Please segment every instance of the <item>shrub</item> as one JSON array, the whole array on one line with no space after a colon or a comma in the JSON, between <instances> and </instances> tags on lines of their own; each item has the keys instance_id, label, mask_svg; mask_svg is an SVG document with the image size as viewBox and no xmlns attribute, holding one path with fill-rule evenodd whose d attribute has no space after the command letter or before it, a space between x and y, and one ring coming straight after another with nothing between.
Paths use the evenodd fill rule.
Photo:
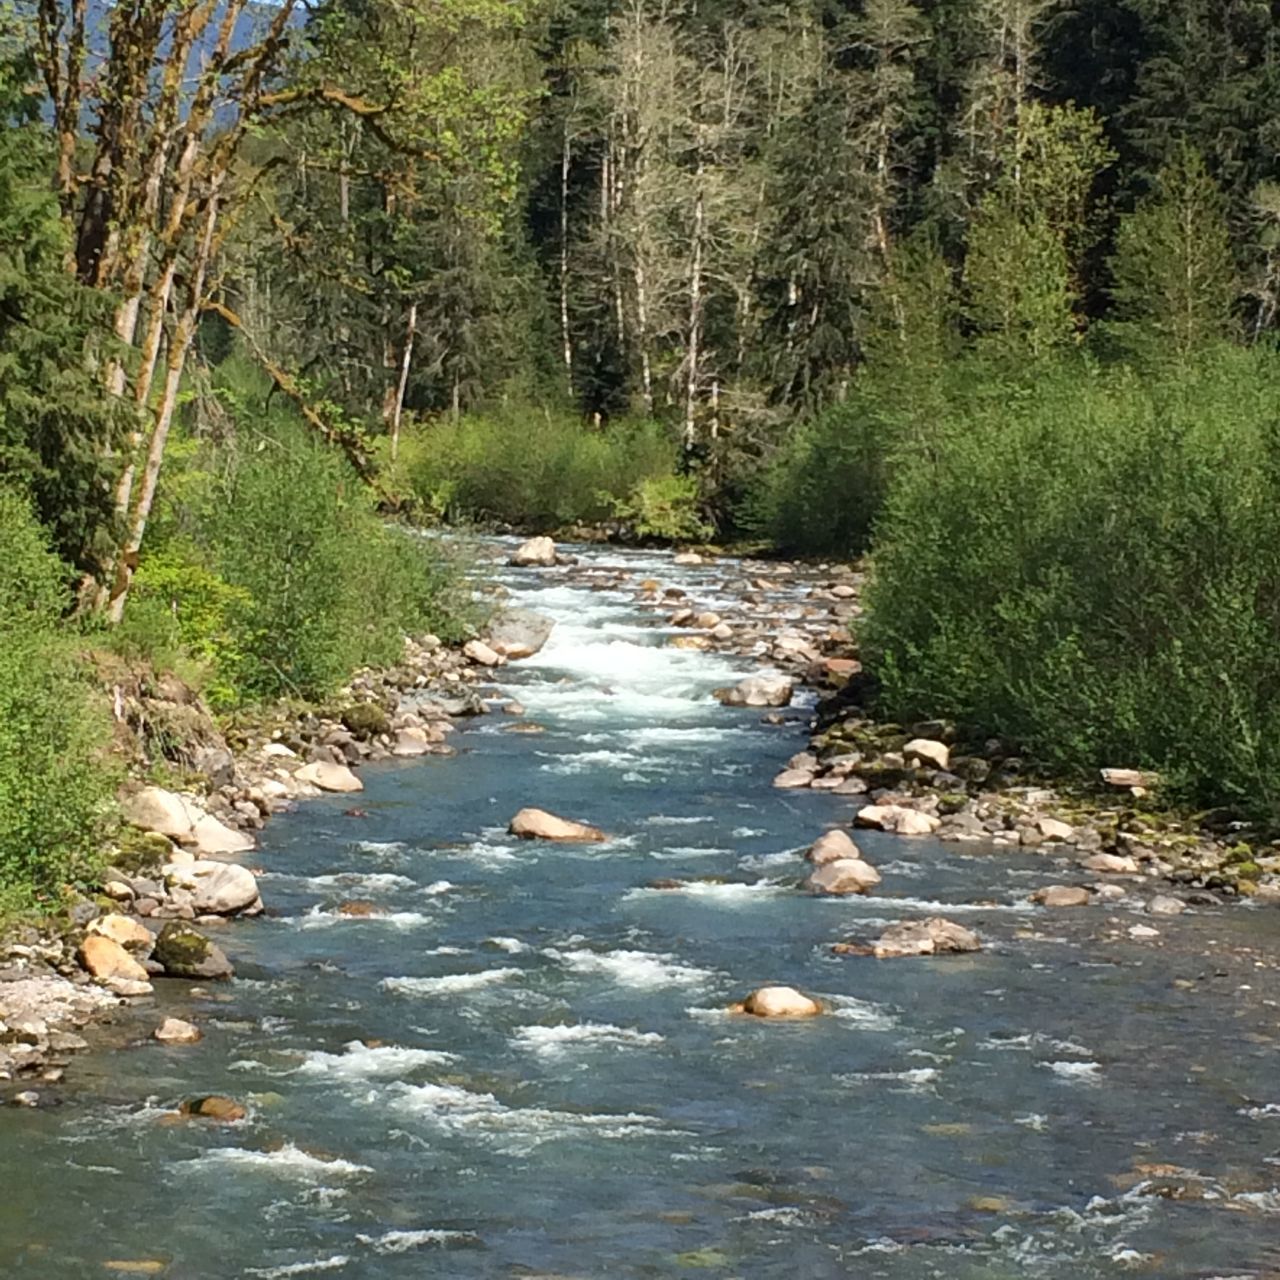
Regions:
<instances>
[{"instance_id":1,"label":"shrub","mask_svg":"<svg viewBox=\"0 0 1280 1280\"><path fill-rule=\"evenodd\" d=\"M59 621L65 598L66 568L45 548L42 532L22 500L0 489L0 908L7 911L27 906L88 875L101 840L112 793L112 777L102 753L108 733L106 711L95 696Z\"/></svg>"},{"instance_id":2,"label":"shrub","mask_svg":"<svg viewBox=\"0 0 1280 1280\"><path fill-rule=\"evenodd\" d=\"M1155 767L1197 798L1275 803L1280 753L1280 436L1275 411L1280 374L1270 354L1220 349L1184 370L1142 380L1127 370L1102 372L1079 359L1035 366L1034 376L1018 382L973 364L964 394L955 394L930 456L898 471L881 525L863 635L867 659L881 677L885 710L894 717L953 716L978 733L1010 736L1050 765L1078 769L1118 763Z\"/></svg>"},{"instance_id":3,"label":"shrub","mask_svg":"<svg viewBox=\"0 0 1280 1280\"><path fill-rule=\"evenodd\" d=\"M493 414L467 416L456 422L421 423L406 443L405 471L420 502L434 517L456 521L497 521L532 530L549 530L569 523L601 521L612 516L615 502L627 500L645 480L672 476L679 452L675 439L665 427L649 421L624 420L600 429L589 428L574 416L529 408L509 408Z\"/></svg>"},{"instance_id":4,"label":"shrub","mask_svg":"<svg viewBox=\"0 0 1280 1280\"><path fill-rule=\"evenodd\" d=\"M625 500L613 500L614 515L628 523L636 536L671 542L693 541L710 536L712 529L700 515L700 497L697 482L692 476L662 475L642 479Z\"/></svg>"}]
</instances>

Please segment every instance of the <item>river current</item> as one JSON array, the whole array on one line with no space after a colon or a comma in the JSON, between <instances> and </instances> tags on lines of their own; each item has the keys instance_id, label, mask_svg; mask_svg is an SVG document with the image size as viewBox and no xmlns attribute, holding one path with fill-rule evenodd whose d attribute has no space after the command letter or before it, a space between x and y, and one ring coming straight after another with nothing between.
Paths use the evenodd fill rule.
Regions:
<instances>
[{"instance_id":1,"label":"river current","mask_svg":"<svg viewBox=\"0 0 1280 1280\"><path fill-rule=\"evenodd\" d=\"M805 742L802 716L780 726L714 701L710 691L756 669L750 661L676 649L629 589L593 590L559 572L497 570L515 600L558 620L547 648L496 678L546 732L516 733L503 713L478 718L454 738L459 755L365 768L364 819L344 815L351 799L319 798L271 821L254 857L271 915L226 930L238 978L201 996L159 982L157 1005L117 1030L117 1048L75 1063L60 1107L0 1114L0 1276L48 1280L148 1272L190 1280L330 1274L348 1280L424 1277L1023 1277L1257 1277L1280 1274L1280 1118L1275 913L1247 908L1199 909L1170 921L1142 916L1141 900L1054 914L1027 905L1026 894L1065 875L1042 855L869 833L858 840L885 878L875 897L821 901L798 890L803 850L826 826L851 820L855 798L772 790L771 777ZM945 914L979 931L985 950L973 956L887 961L833 956L830 944L927 914ZM734 567L674 567L668 556L582 551L586 561L675 584L712 607ZM611 835L598 847L517 843L504 829L525 804L592 821ZM725 1007L763 983L790 983L824 1000L828 1015L792 1024L732 1016ZM172 1119L182 1097L214 1091L246 1101L250 1118L226 1127ZM199 1045L164 1048L146 1038L164 1012L195 1018L206 1032ZM336 911L343 900L375 901L387 914L353 919ZM646 887L658 877L693 882L677 890Z\"/></svg>"}]
</instances>

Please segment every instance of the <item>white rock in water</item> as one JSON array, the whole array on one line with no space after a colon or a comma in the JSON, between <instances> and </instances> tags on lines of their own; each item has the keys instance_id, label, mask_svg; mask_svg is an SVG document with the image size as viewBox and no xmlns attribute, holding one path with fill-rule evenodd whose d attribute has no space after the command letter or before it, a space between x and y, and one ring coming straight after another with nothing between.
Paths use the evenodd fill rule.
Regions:
<instances>
[{"instance_id":1,"label":"white rock in water","mask_svg":"<svg viewBox=\"0 0 1280 1280\"><path fill-rule=\"evenodd\" d=\"M1043 887L1029 896L1031 901L1050 908L1059 908L1085 906L1092 900L1089 890L1081 886L1052 885Z\"/></svg>"},{"instance_id":2,"label":"white rock in water","mask_svg":"<svg viewBox=\"0 0 1280 1280\"><path fill-rule=\"evenodd\" d=\"M393 755L404 757L414 757L423 755L428 751L430 742L427 732L423 728L411 726L398 730L392 750Z\"/></svg>"},{"instance_id":3,"label":"white rock in water","mask_svg":"<svg viewBox=\"0 0 1280 1280\"><path fill-rule=\"evenodd\" d=\"M741 1012L760 1017L783 1017L787 1018L816 1016L822 1012L821 1006L814 1000L791 987L781 986L770 986L758 989L749 995L739 1008Z\"/></svg>"},{"instance_id":4,"label":"white rock in water","mask_svg":"<svg viewBox=\"0 0 1280 1280\"><path fill-rule=\"evenodd\" d=\"M166 882L192 892L192 909L199 915L233 915L259 908L261 904L257 880L247 868L235 864L208 860L199 860L187 865L167 864L163 869Z\"/></svg>"},{"instance_id":5,"label":"white rock in water","mask_svg":"<svg viewBox=\"0 0 1280 1280\"><path fill-rule=\"evenodd\" d=\"M1081 866L1090 871L1107 874L1136 874L1140 870L1137 862L1132 856L1097 853L1083 860Z\"/></svg>"},{"instance_id":6,"label":"white rock in water","mask_svg":"<svg viewBox=\"0 0 1280 1280\"><path fill-rule=\"evenodd\" d=\"M924 738L917 738L907 743L901 752L906 760L929 765L938 770L946 770L949 766L950 748L941 742Z\"/></svg>"},{"instance_id":7,"label":"white rock in water","mask_svg":"<svg viewBox=\"0 0 1280 1280\"><path fill-rule=\"evenodd\" d=\"M827 895L840 896L866 893L881 882L881 876L874 867L858 858L841 858L826 863L818 867L806 882L806 887L813 892Z\"/></svg>"},{"instance_id":8,"label":"white rock in water","mask_svg":"<svg viewBox=\"0 0 1280 1280\"><path fill-rule=\"evenodd\" d=\"M1170 916L1179 915L1185 911L1186 905L1181 899L1168 895L1157 895L1148 902L1145 909L1148 914Z\"/></svg>"},{"instance_id":9,"label":"white rock in water","mask_svg":"<svg viewBox=\"0 0 1280 1280\"><path fill-rule=\"evenodd\" d=\"M550 567L556 563L556 547L551 537L539 536L527 540L514 552L509 562L512 566L531 567Z\"/></svg>"},{"instance_id":10,"label":"white rock in water","mask_svg":"<svg viewBox=\"0 0 1280 1280\"><path fill-rule=\"evenodd\" d=\"M1060 820L1046 817L1037 820L1036 827L1045 840L1050 842L1071 840L1075 834L1074 827Z\"/></svg>"},{"instance_id":11,"label":"white rock in water","mask_svg":"<svg viewBox=\"0 0 1280 1280\"><path fill-rule=\"evenodd\" d=\"M715 690L715 695L724 705L752 707L778 707L790 705L794 686L788 677L777 675L756 675L747 678L731 688Z\"/></svg>"},{"instance_id":12,"label":"white rock in water","mask_svg":"<svg viewBox=\"0 0 1280 1280\"><path fill-rule=\"evenodd\" d=\"M174 1017L166 1017L159 1027L154 1030L153 1038L162 1043L171 1044L186 1044L198 1042L203 1037L200 1029L190 1022Z\"/></svg>"},{"instance_id":13,"label":"white rock in water","mask_svg":"<svg viewBox=\"0 0 1280 1280\"><path fill-rule=\"evenodd\" d=\"M363 784L348 766L326 761L317 761L304 766L295 773L294 777L297 781L315 786L321 790L338 793L357 792L363 790Z\"/></svg>"},{"instance_id":14,"label":"white rock in water","mask_svg":"<svg viewBox=\"0 0 1280 1280\"><path fill-rule=\"evenodd\" d=\"M561 818L541 809L526 807L518 812L512 819L509 825L510 833L522 838L584 843L599 843L606 839L604 832L594 826Z\"/></svg>"},{"instance_id":15,"label":"white rock in water","mask_svg":"<svg viewBox=\"0 0 1280 1280\"><path fill-rule=\"evenodd\" d=\"M856 825L907 836L930 835L941 825L938 818L907 807L896 805L869 805L859 810L855 817Z\"/></svg>"},{"instance_id":16,"label":"white rock in water","mask_svg":"<svg viewBox=\"0 0 1280 1280\"><path fill-rule=\"evenodd\" d=\"M844 830L834 829L826 832L816 840L806 853L806 858L817 867L839 860L848 859L863 860L861 852L850 836Z\"/></svg>"},{"instance_id":17,"label":"white rock in water","mask_svg":"<svg viewBox=\"0 0 1280 1280\"><path fill-rule=\"evenodd\" d=\"M814 780L814 774L811 770L803 769L786 769L775 777L772 784L774 788L785 789L809 788Z\"/></svg>"},{"instance_id":18,"label":"white rock in water","mask_svg":"<svg viewBox=\"0 0 1280 1280\"><path fill-rule=\"evenodd\" d=\"M873 947L873 953L878 959L923 955L975 952L982 948L976 933L942 917L932 917L921 921L904 922L888 927Z\"/></svg>"},{"instance_id":19,"label":"white rock in water","mask_svg":"<svg viewBox=\"0 0 1280 1280\"><path fill-rule=\"evenodd\" d=\"M699 553L688 551L676 554L673 558L672 563L677 566L696 566L704 563L704 559Z\"/></svg>"}]
</instances>

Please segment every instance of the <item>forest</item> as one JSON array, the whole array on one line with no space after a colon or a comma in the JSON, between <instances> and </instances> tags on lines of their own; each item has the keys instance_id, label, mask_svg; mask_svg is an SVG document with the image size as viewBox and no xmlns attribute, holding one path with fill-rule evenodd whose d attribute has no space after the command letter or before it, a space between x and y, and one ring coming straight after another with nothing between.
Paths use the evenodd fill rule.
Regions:
<instances>
[{"instance_id":1,"label":"forest","mask_svg":"<svg viewBox=\"0 0 1280 1280\"><path fill-rule=\"evenodd\" d=\"M793 556L868 557L872 575L859 639L884 717L942 716L1015 742L1046 767L1073 773L1117 763L1159 769L1188 803L1275 809L1280 740L1280 11L1256 0L318 0L17 0L0 9L0 881L42 888L67 877L92 848L113 782L99 747L107 730L87 650L181 669L221 709L282 697L323 699L357 666L387 660L407 630L460 634L466 621L451 567L389 520L555 532L588 526L630 539L764 545Z\"/></svg>"}]
</instances>

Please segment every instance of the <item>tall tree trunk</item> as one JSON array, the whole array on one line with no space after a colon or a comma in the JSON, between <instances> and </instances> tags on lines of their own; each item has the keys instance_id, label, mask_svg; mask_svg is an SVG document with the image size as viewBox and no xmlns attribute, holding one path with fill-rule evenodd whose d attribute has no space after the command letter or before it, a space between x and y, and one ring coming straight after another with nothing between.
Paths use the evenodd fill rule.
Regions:
<instances>
[{"instance_id":1,"label":"tall tree trunk","mask_svg":"<svg viewBox=\"0 0 1280 1280\"><path fill-rule=\"evenodd\" d=\"M568 117L566 117L563 134L560 173L559 244L559 298L562 347L567 391L571 401L574 396L573 346L570 324L569 293L569 224L568 201L571 164L571 147Z\"/></svg>"},{"instance_id":2,"label":"tall tree trunk","mask_svg":"<svg viewBox=\"0 0 1280 1280\"><path fill-rule=\"evenodd\" d=\"M700 161L696 177L698 191L695 199L689 295L688 343L686 357L687 370L684 401L684 442L686 450L691 449L695 442L695 416L701 356L701 336L703 301L703 256L705 217L704 195L701 187L702 167Z\"/></svg>"},{"instance_id":3,"label":"tall tree trunk","mask_svg":"<svg viewBox=\"0 0 1280 1280\"><path fill-rule=\"evenodd\" d=\"M416 300L410 307L395 405L391 428L391 459L394 464L398 457L400 430L416 332L416 326L418 306Z\"/></svg>"}]
</instances>

